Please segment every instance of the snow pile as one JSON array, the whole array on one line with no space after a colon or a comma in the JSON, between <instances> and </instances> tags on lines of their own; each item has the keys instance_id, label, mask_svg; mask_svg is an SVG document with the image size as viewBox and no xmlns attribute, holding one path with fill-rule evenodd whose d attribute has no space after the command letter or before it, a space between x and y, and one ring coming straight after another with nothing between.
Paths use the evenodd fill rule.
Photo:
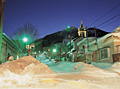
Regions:
<instances>
[{"instance_id":1,"label":"snow pile","mask_svg":"<svg viewBox=\"0 0 120 89\"><path fill-rule=\"evenodd\" d=\"M50 67L54 72L59 73L70 73L75 72L73 73L78 72L78 74L89 75L87 76L101 77L116 77L120 76L116 73L112 71L104 70L104 68L108 68L109 66L113 66L112 65L108 63L109 64L104 63L106 64L102 63L101 66L103 69L93 66L95 65L90 64L86 64L82 62L73 63L69 62L59 62L59 64L52 66L54 67L50 66ZM100 62L99 65L100 67ZM97 66L97 63L96 64Z\"/></svg>"},{"instance_id":2,"label":"snow pile","mask_svg":"<svg viewBox=\"0 0 120 89\"><path fill-rule=\"evenodd\" d=\"M17 60L8 62L1 65L0 66L0 74L2 73L2 74L7 77L0 77L0 89L120 89L120 84L119 86L120 78L117 73L107 71L96 67L90 64L86 64L82 62L73 63L69 62L61 62L55 63L53 66L51 62L49 68L48 66L40 62L34 58L30 56L26 56ZM114 63L110 68L119 68L119 63ZM102 62L102 68L108 68L108 65L110 64L103 64ZM52 77L48 78L47 76L53 75L56 76L56 74L52 71L54 71L56 72L58 77ZM46 77L40 77L44 75L46 75ZM47 58L46 61L50 62ZM97 63L93 63L96 65L97 65ZM100 66L100 62L99 65L97 66Z\"/></svg>"},{"instance_id":3,"label":"snow pile","mask_svg":"<svg viewBox=\"0 0 120 89\"><path fill-rule=\"evenodd\" d=\"M120 62L116 62L111 66L114 67L120 67Z\"/></svg>"},{"instance_id":4,"label":"snow pile","mask_svg":"<svg viewBox=\"0 0 120 89\"><path fill-rule=\"evenodd\" d=\"M99 68L104 69L111 67L113 64L109 63L100 63L92 62L91 64Z\"/></svg>"},{"instance_id":5,"label":"snow pile","mask_svg":"<svg viewBox=\"0 0 120 89\"><path fill-rule=\"evenodd\" d=\"M120 62L115 62L110 68L106 68L110 71L113 71L119 74L120 76Z\"/></svg>"},{"instance_id":6,"label":"snow pile","mask_svg":"<svg viewBox=\"0 0 120 89\"><path fill-rule=\"evenodd\" d=\"M55 64L57 65L51 66L50 67L54 72L59 73L67 73L65 72L69 73L67 72L73 72L73 70L74 66L82 62L74 63L73 63L65 61L63 62L59 62Z\"/></svg>"},{"instance_id":7,"label":"snow pile","mask_svg":"<svg viewBox=\"0 0 120 89\"><path fill-rule=\"evenodd\" d=\"M48 74L55 74L48 66L40 62L31 56L25 56L16 60L5 63L4 62L1 66L0 64L0 75L3 76L7 76L5 77L9 76L10 72L13 73L21 75L30 74L28 75L33 75Z\"/></svg>"},{"instance_id":8,"label":"snow pile","mask_svg":"<svg viewBox=\"0 0 120 89\"><path fill-rule=\"evenodd\" d=\"M101 69L90 64L81 63L76 65L75 66L73 69L73 71L82 73L83 74L96 77L118 77L119 75L113 72Z\"/></svg>"}]
</instances>

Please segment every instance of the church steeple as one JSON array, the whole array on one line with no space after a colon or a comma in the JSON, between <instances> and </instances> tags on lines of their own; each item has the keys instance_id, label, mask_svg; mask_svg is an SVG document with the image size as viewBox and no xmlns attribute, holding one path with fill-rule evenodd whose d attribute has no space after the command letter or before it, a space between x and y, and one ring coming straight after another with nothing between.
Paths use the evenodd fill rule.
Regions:
<instances>
[{"instance_id":1,"label":"church steeple","mask_svg":"<svg viewBox=\"0 0 120 89\"><path fill-rule=\"evenodd\" d=\"M81 25L83 21L81 19Z\"/></svg>"},{"instance_id":2,"label":"church steeple","mask_svg":"<svg viewBox=\"0 0 120 89\"><path fill-rule=\"evenodd\" d=\"M83 22L81 19L81 24L79 29L78 27L78 35L84 37L86 37L86 29L84 27L82 22Z\"/></svg>"}]
</instances>

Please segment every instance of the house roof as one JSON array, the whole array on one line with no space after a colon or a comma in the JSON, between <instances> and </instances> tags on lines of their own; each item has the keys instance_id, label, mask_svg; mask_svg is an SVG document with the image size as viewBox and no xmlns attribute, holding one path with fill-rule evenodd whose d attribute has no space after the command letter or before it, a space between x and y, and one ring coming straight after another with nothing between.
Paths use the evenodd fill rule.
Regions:
<instances>
[{"instance_id":1,"label":"house roof","mask_svg":"<svg viewBox=\"0 0 120 89\"><path fill-rule=\"evenodd\" d=\"M112 33L119 32L120 32L120 26L118 27L114 30L113 29Z\"/></svg>"},{"instance_id":2,"label":"house roof","mask_svg":"<svg viewBox=\"0 0 120 89\"><path fill-rule=\"evenodd\" d=\"M110 37L115 37L120 38L120 32L116 32L114 33L110 33L98 39L97 38L98 43L104 42L104 41ZM96 42L95 40L90 43L88 44L90 45Z\"/></svg>"},{"instance_id":3,"label":"house roof","mask_svg":"<svg viewBox=\"0 0 120 89\"><path fill-rule=\"evenodd\" d=\"M84 38L84 39L78 42L77 45L79 45L87 40L87 38ZM88 39L92 39L96 37L88 37Z\"/></svg>"}]
</instances>

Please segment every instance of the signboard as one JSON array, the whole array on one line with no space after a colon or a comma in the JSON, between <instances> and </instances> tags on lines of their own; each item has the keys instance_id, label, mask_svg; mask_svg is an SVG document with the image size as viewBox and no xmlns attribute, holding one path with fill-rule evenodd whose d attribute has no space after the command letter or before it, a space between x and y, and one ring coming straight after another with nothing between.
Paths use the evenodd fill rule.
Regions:
<instances>
[{"instance_id":1,"label":"signboard","mask_svg":"<svg viewBox=\"0 0 120 89\"><path fill-rule=\"evenodd\" d=\"M31 52L31 49L26 50L29 52Z\"/></svg>"}]
</instances>

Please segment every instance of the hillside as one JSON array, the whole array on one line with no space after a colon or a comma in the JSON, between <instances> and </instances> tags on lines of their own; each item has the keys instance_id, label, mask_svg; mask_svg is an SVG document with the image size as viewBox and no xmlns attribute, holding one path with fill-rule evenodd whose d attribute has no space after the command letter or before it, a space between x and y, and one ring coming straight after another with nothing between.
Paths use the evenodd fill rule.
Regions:
<instances>
[{"instance_id":1,"label":"hillside","mask_svg":"<svg viewBox=\"0 0 120 89\"><path fill-rule=\"evenodd\" d=\"M76 27L72 27L69 29L65 29L61 31L56 32L52 34L47 35L43 38L42 39L43 43L42 41L43 47L46 47L56 43L59 43L63 41L63 39L68 38L69 38L70 32L71 29L71 34L72 38L74 38L78 37L78 29ZM96 35L97 37L101 37L109 33L102 30L96 28ZM88 37L95 37L95 32L94 28L89 28L87 29L88 35Z\"/></svg>"},{"instance_id":2,"label":"hillside","mask_svg":"<svg viewBox=\"0 0 120 89\"><path fill-rule=\"evenodd\" d=\"M43 47L49 46L49 45L62 42L64 40L62 39L68 38L68 37L70 34L70 29L71 31L71 36L75 37L79 36L77 34L77 28L76 27L72 27L69 29L65 29L61 31L56 32L52 34L50 34L46 36L43 38L42 37L43 41Z\"/></svg>"}]
</instances>

